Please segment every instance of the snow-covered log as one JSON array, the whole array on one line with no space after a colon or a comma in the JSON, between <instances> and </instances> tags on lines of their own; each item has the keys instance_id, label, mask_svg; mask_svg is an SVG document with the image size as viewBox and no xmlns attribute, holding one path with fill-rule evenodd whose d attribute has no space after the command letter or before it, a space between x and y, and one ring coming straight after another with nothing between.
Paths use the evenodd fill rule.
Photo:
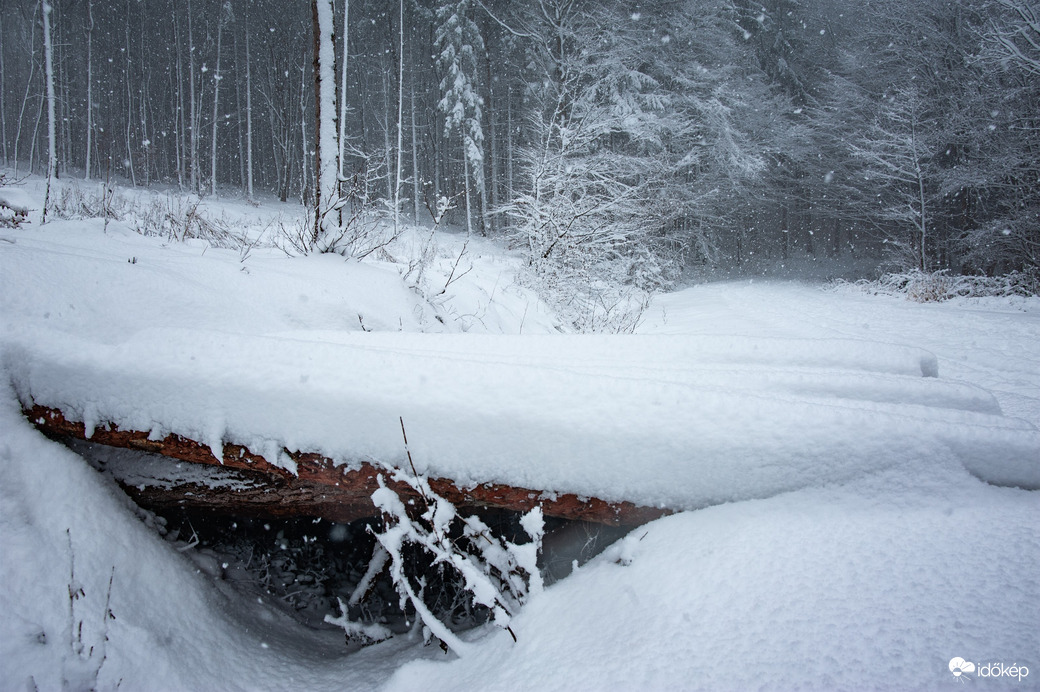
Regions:
<instances>
[{"instance_id":1,"label":"snow-covered log","mask_svg":"<svg viewBox=\"0 0 1040 692\"><path fill-rule=\"evenodd\" d=\"M410 485L390 478L386 470L365 462L350 470L319 454L284 451L296 463L296 475L240 445L224 443L222 458L216 458L210 446L172 433L157 441L144 431L124 430L114 425L98 425L88 437L83 423L69 420L60 410L34 405L23 412L39 430L54 438L86 440L98 444L153 453L209 467L224 467L218 478L198 473L182 474L180 482L166 475L150 483L142 474L123 484L134 498L155 506L188 506L217 509L229 513L283 517L296 516L321 517L334 522L348 522L381 514L372 501L372 495L379 487L378 476L388 476L384 483L405 500L420 500L420 494ZM619 526L636 526L668 514L667 510L638 506L628 502L610 502L568 494L553 494L508 485L487 483L468 488L459 487L451 479L433 478L428 481L434 492L458 507L476 509L505 509L524 513L539 505L547 516Z\"/></svg>"}]
</instances>

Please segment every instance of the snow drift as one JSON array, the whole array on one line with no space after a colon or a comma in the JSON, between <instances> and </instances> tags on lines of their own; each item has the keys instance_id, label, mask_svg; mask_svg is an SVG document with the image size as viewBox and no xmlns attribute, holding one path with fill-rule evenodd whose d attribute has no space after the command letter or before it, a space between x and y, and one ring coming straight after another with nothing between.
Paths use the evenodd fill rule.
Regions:
<instances>
[{"instance_id":1,"label":"snow drift","mask_svg":"<svg viewBox=\"0 0 1040 692\"><path fill-rule=\"evenodd\" d=\"M22 402L58 408L91 429L105 423L151 432L155 440L171 432L212 445L218 458L224 442L243 445L277 463L292 464L281 450L317 452L347 466L362 461L404 463L399 417L405 420L419 472L469 485L490 482L681 510L770 495L802 487L845 481L889 467L924 464L943 474L958 463L985 481L1028 488L1040 487L1039 435L1027 422L1004 418L994 400L982 390L921 375L936 373L935 357L919 349L843 340L784 340L706 337L619 337L565 336L524 338L362 333L249 337L216 331L150 328L111 344L24 328L8 337L4 359Z\"/></svg>"}]
</instances>

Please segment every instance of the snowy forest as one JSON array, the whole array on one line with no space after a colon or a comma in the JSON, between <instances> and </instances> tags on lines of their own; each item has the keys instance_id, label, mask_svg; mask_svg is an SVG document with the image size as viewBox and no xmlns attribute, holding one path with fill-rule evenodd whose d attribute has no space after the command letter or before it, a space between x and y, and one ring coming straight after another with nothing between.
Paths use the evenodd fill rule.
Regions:
<instances>
[{"instance_id":1,"label":"snowy forest","mask_svg":"<svg viewBox=\"0 0 1040 692\"><path fill-rule=\"evenodd\" d=\"M624 284L650 290L669 285L689 266L739 270L799 257L865 257L888 269L996 275L1037 268L1040 256L1040 15L1031 0L674 0L650 2L551 0L403 0L395 2L206 0L4 0L0 14L0 135L4 165L18 172L45 172L48 160L46 25L51 35L57 177L119 180L138 187L160 184L203 195L272 195L319 210L311 248L357 253L344 227L361 213L455 224L473 233L503 238L520 248L543 282Z\"/></svg>"},{"instance_id":2,"label":"snowy forest","mask_svg":"<svg viewBox=\"0 0 1040 692\"><path fill-rule=\"evenodd\" d=\"M0 690L562 690L933 689L983 677L988 689L1016 689L1040 674L1040 5L1022 0L0 0Z\"/></svg>"}]
</instances>

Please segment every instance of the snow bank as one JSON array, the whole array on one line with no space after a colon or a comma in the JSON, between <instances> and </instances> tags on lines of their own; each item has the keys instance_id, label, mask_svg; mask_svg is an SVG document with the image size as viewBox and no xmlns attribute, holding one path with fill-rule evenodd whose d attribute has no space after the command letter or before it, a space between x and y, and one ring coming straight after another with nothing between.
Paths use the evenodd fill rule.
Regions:
<instances>
[{"instance_id":1,"label":"snow bank","mask_svg":"<svg viewBox=\"0 0 1040 692\"><path fill-rule=\"evenodd\" d=\"M300 627L258 595L248 596L198 570L186 554L178 553L136 517L133 505L115 486L84 464L83 459L33 430L21 416L8 385L0 389L0 589L0 689L279 690L295 685L302 689L332 689L332 684L372 690L387 676L393 656L412 643L395 640L379 650L346 656L341 632L317 632ZM70 609L69 591L73 583L83 591ZM77 653L74 629L82 621L82 649ZM103 617L112 579L109 607L115 619Z\"/></svg>"},{"instance_id":2,"label":"snow bank","mask_svg":"<svg viewBox=\"0 0 1040 692\"><path fill-rule=\"evenodd\" d=\"M136 519L128 500L71 452L41 437L20 417L11 392L5 388L0 403L0 537L4 558L0 563L0 688L59 689L63 676L88 685L99 659L74 656L69 643L69 528L81 597L71 621L84 620L87 647L100 644L108 578L113 578L106 660L96 679L98 689L383 689L387 690L624 689L931 689L954 683L946 663L952 658L1035 666L1039 642L1040 547L1034 529L1040 521L1038 493L989 486L958 470L938 478L915 468L891 469L844 485L807 489L763 500L735 503L665 518L637 530L594 561L533 599L511 624L519 642L493 627L467 634L475 646L469 659L456 660L402 637L350 655L344 652L341 632L317 633L289 622L275 610L212 579ZM986 688L1009 689L995 680L986 680Z\"/></svg>"},{"instance_id":3,"label":"snow bank","mask_svg":"<svg viewBox=\"0 0 1040 692\"><path fill-rule=\"evenodd\" d=\"M91 427L110 422L125 428L178 433L219 448L224 441L242 444L278 463L282 448L323 453L347 465L365 461L403 462L398 417L405 418L419 470L466 484L492 482L677 508L691 508L849 479L894 465L923 464L938 474L957 464L992 482L1029 487L1040 486L1037 432L1027 424L1003 417L992 395L973 386L941 380L936 356L921 349L852 338L759 338L748 336L537 336L416 334L425 329L489 331L551 330L552 319L520 292L508 291L509 266L475 241L469 245L466 275L432 300L407 287L396 264L348 262L337 256L291 258L260 252L249 257L191 242L167 246L114 224L103 234L100 224L68 222L4 233L13 242L0 244L0 349L23 402L57 407ZM428 261L427 284L437 262L454 266L460 244L447 237L441 251L414 235ZM483 305L482 318L465 320Z\"/></svg>"},{"instance_id":4,"label":"snow bank","mask_svg":"<svg viewBox=\"0 0 1040 692\"><path fill-rule=\"evenodd\" d=\"M220 448L232 441L278 461L281 449L319 452L347 465L363 461L404 463L399 417L404 417L418 471L468 484L491 482L683 509L774 494L806 486L845 481L892 466L923 465L940 475L961 464L986 481L1032 488L1040 487L1040 435L1028 423L1002 417L994 401L982 390L920 375L934 370L934 358L918 349L838 340L801 341L739 338L569 336L518 338L467 335L331 334L264 337L185 329L147 329L112 344L25 328L8 334L3 357L23 403L55 407L92 427L108 422L162 436L171 431Z\"/></svg>"},{"instance_id":5,"label":"snow bank","mask_svg":"<svg viewBox=\"0 0 1040 692\"><path fill-rule=\"evenodd\" d=\"M143 328L158 326L217 329L262 334L302 329L336 331L406 331L545 332L553 329L545 307L533 294L511 285L514 265L475 250L467 255L474 269L432 302L402 279L402 264L349 261L335 254L289 258L279 250L257 248L243 261L240 252L213 248L200 241L165 244L156 238L144 237L115 222L104 234L102 221L56 222L45 227L2 232L0 247L0 318L14 324L35 324L105 340L115 340ZM451 260L438 256L432 261L444 265Z\"/></svg>"},{"instance_id":6,"label":"snow bank","mask_svg":"<svg viewBox=\"0 0 1040 692\"><path fill-rule=\"evenodd\" d=\"M988 486L962 472L931 479L906 469L895 469L844 486L804 490L764 500L731 504L665 518L637 530L529 604L512 623L518 642L503 632L491 632L472 656L452 662L411 662L395 673L386 690L754 690L953 689L959 686L947 666L953 656L982 663L1028 666L1028 679L971 679L983 689L1032 689L1040 665L1040 549L1035 528L1040 524L1040 498L1034 493Z\"/></svg>"}]
</instances>

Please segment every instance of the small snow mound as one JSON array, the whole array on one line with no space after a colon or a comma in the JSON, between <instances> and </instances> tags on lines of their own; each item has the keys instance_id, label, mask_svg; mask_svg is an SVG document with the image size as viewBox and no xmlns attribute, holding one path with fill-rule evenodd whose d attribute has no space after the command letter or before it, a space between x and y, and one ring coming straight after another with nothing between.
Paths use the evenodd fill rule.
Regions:
<instances>
[{"instance_id":1,"label":"small snow mound","mask_svg":"<svg viewBox=\"0 0 1040 692\"><path fill-rule=\"evenodd\" d=\"M19 188L8 186L4 187L0 187L0 207L5 207L19 214L28 214L34 207L34 202L27 192Z\"/></svg>"}]
</instances>

